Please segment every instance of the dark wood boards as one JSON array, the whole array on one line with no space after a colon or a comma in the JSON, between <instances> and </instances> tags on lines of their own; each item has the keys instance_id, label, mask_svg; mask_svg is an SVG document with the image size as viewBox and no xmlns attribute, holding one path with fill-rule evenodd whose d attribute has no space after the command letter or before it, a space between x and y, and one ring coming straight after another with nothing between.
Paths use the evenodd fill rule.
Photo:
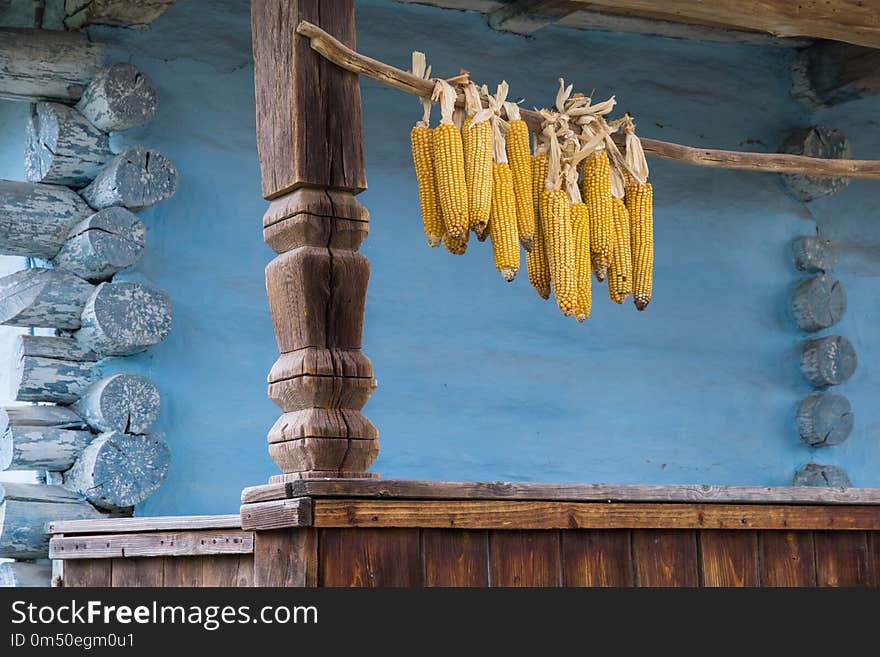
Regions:
<instances>
[{"instance_id":1,"label":"dark wood boards","mask_svg":"<svg viewBox=\"0 0 880 657\"><path fill-rule=\"evenodd\" d=\"M421 585L422 575L419 529L325 529L320 532L319 565L319 585L325 587L411 587Z\"/></svg>"},{"instance_id":2,"label":"dark wood boards","mask_svg":"<svg viewBox=\"0 0 880 657\"><path fill-rule=\"evenodd\" d=\"M314 587L318 585L318 540L317 531L313 528L297 528L295 529L282 529L257 532L254 556L254 586L263 587Z\"/></svg>"},{"instance_id":3,"label":"dark wood boards","mask_svg":"<svg viewBox=\"0 0 880 657\"><path fill-rule=\"evenodd\" d=\"M557 587L562 585L562 568L559 532L512 530L492 532L489 537L490 585L494 587Z\"/></svg>"},{"instance_id":4,"label":"dark wood boards","mask_svg":"<svg viewBox=\"0 0 880 657\"><path fill-rule=\"evenodd\" d=\"M675 586L694 587L700 585L698 549L698 538L696 532L667 530L650 531L634 530L632 536L636 586L644 587L666 587Z\"/></svg>"},{"instance_id":5,"label":"dark wood boards","mask_svg":"<svg viewBox=\"0 0 880 657\"><path fill-rule=\"evenodd\" d=\"M427 529L422 531L422 552L425 569L424 578L424 585L428 587L485 587L489 585L489 543L488 532L484 530L463 530Z\"/></svg>"},{"instance_id":6,"label":"dark wood boards","mask_svg":"<svg viewBox=\"0 0 880 657\"><path fill-rule=\"evenodd\" d=\"M402 480L390 479L366 480L328 479L324 480L306 480L286 483L256 486L244 489L242 496L242 503L256 502L289 497L311 497L417 499L463 499L628 502L732 503L757 504L880 505L880 488L833 488L714 486L706 485L632 485L516 482L469 482Z\"/></svg>"},{"instance_id":7,"label":"dark wood boards","mask_svg":"<svg viewBox=\"0 0 880 657\"><path fill-rule=\"evenodd\" d=\"M164 558L148 558L136 557L134 558L117 558L111 559L111 584L112 588L129 587L162 587L164 583Z\"/></svg>"},{"instance_id":8,"label":"dark wood boards","mask_svg":"<svg viewBox=\"0 0 880 657\"><path fill-rule=\"evenodd\" d=\"M812 532L799 532L769 531L760 533L759 540L761 553L760 566L760 578L763 586L774 587L811 587L816 585L816 569L814 537Z\"/></svg>"},{"instance_id":9,"label":"dark wood boards","mask_svg":"<svg viewBox=\"0 0 880 657\"><path fill-rule=\"evenodd\" d=\"M563 576L563 586L574 587L630 587L634 585L634 575L632 559L632 535L630 530L622 529L610 530L581 530L561 531L562 551L564 567Z\"/></svg>"},{"instance_id":10,"label":"dark wood boards","mask_svg":"<svg viewBox=\"0 0 880 657\"><path fill-rule=\"evenodd\" d=\"M587 528L700 529L789 529L880 530L880 508L869 506L827 507L811 506L704 504L586 503L536 501L479 501L316 499L313 503L313 522L316 527L406 527L476 529L564 529Z\"/></svg>"},{"instance_id":11,"label":"dark wood boards","mask_svg":"<svg viewBox=\"0 0 880 657\"><path fill-rule=\"evenodd\" d=\"M719 531L699 531L700 568L702 576L702 585L708 587L754 587L760 584L758 541L758 532L748 531L719 530Z\"/></svg>"},{"instance_id":12,"label":"dark wood boards","mask_svg":"<svg viewBox=\"0 0 880 657\"><path fill-rule=\"evenodd\" d=\"M95 587L106 588L111 586L111 559L92 559L90 560L83 560L64 562L63 579L63 585L70 588L81 587Z\"/></svg>"},{"instance_id":13,"label":"dark wood boards","mask_svg":"<svg viewBox=\"0 0 880 657\"><path fill-rule=\"evenodd\" d=\"M303 186L325 187L356 192L366 188L363 164L360 93L357 76L334 66L310 49L309 40L296 34L296 26L302 19L317 24L349 46L355 46L355 33L353 0L263 0L251 3L257 119L257 137L262 173L263 196L268 199L276 198Z\"/></svg>"},{"instance_id":14,"label":"dark wood boards","mask_svg":"<svg viewBox=\"0 0 880 657\"><path fill-rule=\"evenodd\" d=\"M842 587L867 586L872 583L872 579L869 560L867 536L865 532L832 532L818 531L814 533L817 581L819 587Z\"/></svg>"}]
</instances>

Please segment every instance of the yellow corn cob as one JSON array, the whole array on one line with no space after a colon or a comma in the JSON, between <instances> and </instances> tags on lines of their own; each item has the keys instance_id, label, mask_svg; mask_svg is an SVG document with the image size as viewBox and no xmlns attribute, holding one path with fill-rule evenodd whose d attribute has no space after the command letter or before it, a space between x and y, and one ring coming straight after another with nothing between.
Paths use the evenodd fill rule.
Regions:
<instances>
[{"instance_id":1,"label":"yellow corn cob","mask_svg":"<svg viewBox=\"0 0 880 657\"><path fill-rule=\"evenodd\" d=\"M589 210L590 238L593 271L599 281L604 280L608 266L610 265L613 248L613 216L609 159L606 152L602 151L585 161L583 169L582 190L583 199Z\"/></svg>"},{"instance_id":2,"label":"yellow corn cob","mask_svg":"<svg viewBox=\"0 0 880 657\"><path fill-rule=\"evenodd\" d=\"M418 186L424 230L429 246L436 247L441 243L444 232L444 227L441 214L434 173L432 146L433 133L430 128L423 126L417 126L412 129L411 134L412 153Z\"/></svg>"},{"instance_id":3,"label":"yellow corn cob","mask_svg":"<svg viewBox=\"0 0 880 657\"><path fill-rule=\"evenodd\" d=\"M496 267L504 279L509 282L513 280L520 266L520 252L517 228L516 203L514 196L514 184L510 166L506 163L493 163L492 195L492 213L489 229Z\"/></svg>"},{"instance_id":4,"label":"yellow corn cob","mask_svg":"<svg viewBox=\"0 0 880 657\"><path fill-rule=\"evenodd\" d=\"M447 250L454 255L462 255L466 252L468 240L468 234L466 231L464 239L458 239L452 238L447 232L443 238L443 243Z\"/></svg>"},{"instance_id":5,"label":"yellow corn cob","mask_svg":"<svg viewBox=\"0 0 880 657\"><path fill-rule=\"evenodd\" d=\"M532 194L532 175L528 125L522 120L518 119L510 121L507 133L506 151L513 178L513 184L516 202L517 225L520 241L527 252L531 251L534 245L535 223L535 209Z\"/></svg>"},{"instance_id":6,"label":"yellow corn cob","mask_svg":"<svg viewBox=\"0 0 880 657\"><path fill-rule=\"evenodd\" d=\"M463 148L460 133L453 124L443 123L433 129L433 146L435 174L441 210L445 228L450 237L455 240L465 240L469 226L468 217L468 200L464 169Z\"/></svg>"},{"instance_id":7,"label":"yellow corn cob","mask_svg":"<svg viewBox=\"0 0 880 657\"><path fill-rule=\"evenodd\" d=\"M571 224L570 201L567 193L560 189L542 191L542 210L546 210L546 215L542 212L541 221L546 241L545 245L548 256L554 295L558 306L565 316L572 316L575 311L577 296L577 285L574 243Z\"/></svg>"},{"instance_id":8,"label":"yellow corn cob","mask_svg":"<svg viewBox=\"0 0 880 657\"><path fill-rule=\"evenodd\" d=\"M548 153L542 153L533 157L531 163L533 211L536 218L533 249L525 254L529 279L532 285L543 299L548 299L550 294L550 272L542 226L540 218L541 212L542 193L548 170Z\"/></svg>"},{"instance_id":9,"label":"yellow corn cob","mask_svg":"<svg viewBox=\"0 0 880 657\"><path fill-rule=\"evenodd\" d=\"M632 258L633 295L635 305L639 311L643 311L651 301L652 289L654 249L653 238L653 192L651 183L640 184L636 182L631 182L625 186L625 203L630 217L630 238Z\"/></svg>"},{"instance_id":10,"label":"yellow corn cob","mask_svg":"<svg viewBox=\"0 0 880 657\"><path fill-rule=\"evenodd\" d=\"M630 239L629 217L624 201L612 197L613 209L614 232L613 239L614 246L611 264L608 270L608 288L610 299L621 305L632 291L632 261Z\"/></svg>"},{"instance_id":11,"label":"yellow corn cob","mask_svg":"<svg viewBox=\"0 0 880 657\"><path fill-rule=\"evenodd\" d=\"M492 174L493 144L492 127L490 121L483 121L471 126L472 117L468 117L463 124L462 137L465 168L465 179L467 183L469 223L470 227L478 237L482 237L488 223L492 200Z\"/></svg>"},{"instance_id":12,"label":"yellow corn cob","mask_svg":"<svg viewBox=\"0 0 880 657\"><path fill-rule=\"evenodd\" d=\"M580 202L571 205L571 219L573 235L576 267L577 293L577 300L575 308L575 317L581 322L590 317L591 308L591 282L592 278L591 269L589 213L586 204Z\"/></svg>"}]
</instances>

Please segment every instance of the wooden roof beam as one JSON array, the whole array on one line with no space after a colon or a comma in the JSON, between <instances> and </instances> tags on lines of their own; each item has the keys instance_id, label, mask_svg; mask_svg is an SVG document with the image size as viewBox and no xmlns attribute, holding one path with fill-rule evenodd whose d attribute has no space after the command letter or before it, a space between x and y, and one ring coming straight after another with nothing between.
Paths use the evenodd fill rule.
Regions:
<instances>
[{"instance_id":1,"label":"wooden roof beam","mask_svg":"<svg viewBox=\"0 0 880 657\"><path fill-rule=\"evenodd\" d=\"M527 35L569 16L581 8L579 4L570 0L515 0L487 13L487 22L493 29Z\"/></svg>"}]
</instances>

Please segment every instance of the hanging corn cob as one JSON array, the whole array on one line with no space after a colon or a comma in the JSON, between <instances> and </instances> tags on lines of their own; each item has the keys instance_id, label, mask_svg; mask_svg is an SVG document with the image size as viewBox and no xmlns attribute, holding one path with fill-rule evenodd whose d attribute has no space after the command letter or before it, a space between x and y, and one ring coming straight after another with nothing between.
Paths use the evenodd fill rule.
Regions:
<instances>
[{"instance_id":1,"label":"hanging corn cob","mask_svg":"<svg viewBox=\"0 0 880 657\"><path fill-rule=\"evenodd\" d=\"M528 126L521 118L518 104L505 101L504 105L509 125L506 135L506 147L507 157L512 171L517 210L517 222L520 242L527 252L532 252L535 238L535 211L532 196L532 176Z\"/></svg>"},{"instance_id":2,"label":"hanging corn cob","mask_svg":"<svg viewBox=\"0 0 880 657\"><path fill-rule=\"evenodd\" d=\"M634 304L639 311L645 310L651 300L652 293L654 248L653 241L653 189L651 184L647 182L648 172L647 163L639 140L635 133L635 127L631 119L626 114L624 128L626 139L625 165L629 174L625 188L625 203L629 213L631 250L633 259L632 268Z\"/></svg>"},{"instance_id":3,"label":"hanging corn cob","mask_svg":"<svg viewBox=\"0 0 880 657\"><path fill-rule=\"evenodd\" d=\"M447 232L443 239L443 244L452 255L462 255L466 252L468 240L468 233L465 233L465 237L462 239L458 239L452 238Z\"/></svg>"},{"instance_id":4,"label":"hanging corn cob","mask_svg":"<svg viewBox=\"0 0 880 657\"><path fill-rule=\"evenodd\" d=\"M536 139L535 146L535 153L532 158L531 168L532 174L531 184L534 213L536 219L533 246L531 252L526 252L526 259L528 274L530 282L540 296L544 299L549 299L551 278L540 216L540 210L542 195L549 167L549 156L547 150L547 145Z\"/></svg>"},{"instance_id":5,"label":"hanging corn cob","mask_svg":"<svg viewBox=\"0 0 880 657\"><path fill-rule=\"evenodd\" d=\"M483 108L478 89L474 83L470 82L464 88L467 115L462 128L462 136L465 170L465 177L468 193L469 225L478 238L483 238L488 223L492 200L493 160L493 131L489 120L493 113L491 109Z\"/></svg>"},{"instance_id":6,"label":"hanging corn cob","mask_svg":"<svg viewBox=\"0 0 880 657\"><path fill-rule=\"evenodd\" d=\"M582 159L589 153L589 149L578 150L578 142L576 138L567 144L569 147L563 167L563 176L565 187L571 203L571 211L572 236L574 243L575 271L577 286L577 294L574 315L580 323L590 317L592 302L592 282L589 219L588 207L582 201L578 185L578 166Z\"/></svg>"},{"instance_id":7,"label":"hanging corn cob","mask_svg":"<svg viewBox=\"0 0 880 657\"><path fill-rule=\"evenodd\" d=\"M444 230L435 178L432 145L433 133L429 126L432 102L428 99L420 99L423 109L423 118L411 129L411 145L420 201L424 232L430 247L438 247L443 238ZM412 73L424 79L430 78L430 67L426 66L425 54L415 51L412 56Z\"/></svg>"},{"instance_id":8,"label":"hanging corn cob","mask_svg":"<svg viewBox=\"0 0 880 657\"><path fill-rule=\"evenodd\" d=\"M490 98L490 107L492 111L491 124L494 143L493 161L492 203L489 230L496 267L504 279L509 282L513 280L520 266L520 247L518 237L516 205L512 173L507 159L504 133L502 129L507 124L500 118L500 111L507 93L507 82L502 82L498 87L496 95Z\"/></svg>"},{"instance_id":9,"label":"hanging corn cob","mask_svg":"<svg viewBox=\"0 0 880 657\"><path fill-rule=\"evenodd\" d=\"M632 262L630 241L629 214L622 199L612 197L613 210L614 232L613 238L614 248L610 265L608 269L608 286L609 298L621 305L632 291Z\"/></svg>"},{"instance_id":10,"label":"hanging corn cob","mask_svg":"<svg viewBox=\"0 0 880 657\"><path fill-rule=\"evenodd\" d=\"M456 93L453 87L443 80L438 80L435 85L433 99L439 101L441 108L441 123L433 130L433 146L435 174L442 215L446 232L452 240L466 240L469 226L467 185L465 180L463 146L460 133L453 121L456 97Z\"/></svg>"},{"instance_id":11,"label":"hanging corn cob","mask_svg":"<svg viewBox=\"0 0 880 657\"><path fill-rule=\"evenodd\" d=\"M583 162L582 196L588 208L589 214L592 267L597 280L604 281L612 253L613 215L611 188L610 165L607 155L604 149L593 154Z\"/></svg>"}]
</instances>

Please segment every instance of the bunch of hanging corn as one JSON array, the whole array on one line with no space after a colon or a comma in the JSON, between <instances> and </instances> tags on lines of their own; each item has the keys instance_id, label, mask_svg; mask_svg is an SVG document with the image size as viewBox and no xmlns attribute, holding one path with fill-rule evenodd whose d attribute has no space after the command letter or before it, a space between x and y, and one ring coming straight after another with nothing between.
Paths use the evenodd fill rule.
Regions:
<instances>
[{"instance_id":1,"label":"bunch of hanging corn","mask_svg":"<svg viewBox=\"0 0 880 657\"><path fill-rule=\"evenodd\" d=\"M423 110L423 118L411 129L411 146L418 187L424 231L430 247L437 247L441 243L445 231L441 214L434 169L433 142L433 133L429 126L432 102L428 99L421 99ZM412 63L412 72L419 77L426 78L430 76L430 68L426 67L425 55L420 52L413 52Z\"/></svg>"},{"instance_id":2,"label":"bunch of hanging corn","mask_svg":"<svg viewBox=\"0 0 880 657\"><path fill-rule=\"evenodd\" d=\"M492 200L493 170L493 132L490 120L493 114L491 109L483 108L479 90L474 83L470 82L464 88L466 107L466 116L462 128L462 137L466 183L468 196L469 227L479 239L483 239L490 215Z\"/></svg>"},{"instance_id":3,"label":"bunch of hanging corn","mask_svg":"<svg viewBox=\"0 0 880 657\"><path fill-rule=\"evenodd\" d=\"M461 134L454 124L453 115L455 110L456 92L450 84L442 80L438 80L435 85L433 100L439 100L441 108L441 122L433 131L433 146L435 177L446 235L450 240L460 244L467 241L469 225L468 192L465 177L463 148Z\"/></svg>"},{"instance_id":4,"label":"bunch of hanging corn","mask_svg":"<svg viewBox=\"0 0 880 657\"><path fill-rule=\"evenodd\" d=\"M513 174L508 161L500 111L507 89L506 82L499 85L495 98L490 98L490 106L494 112L491 121L494 144L494 162L492 166L492 196L491 217L489 223L489 234L492 242L493 252L496 267L504 279L509 282L513 280L520 266L520 250Z\"/></svg>"},{"instance_id":5,"label":"bunch of hanging corn","mask_svg":"<svg viewBox=\"0 0 880 657\"><path fill-rule=\"evenodd\" d=\"M632 284L634 303L639 312L645 310L651 301L652 289L654 249L653 244L653 189L651 184L647 182L648 172L647 164L641 144L635 133L635 126L627 114L624 126L624 133L626 137L626 153L625 164L629 175L625 189L625 203L629 214L632 260Z\"/></svg>"},{"instance_id":6,"label":"bunch of hanging corn","mask_svg":"<svg viewBox=\"0 0 880 657\"><path fill-rule=\"evenodd\" d=\"M506 136L506 154L512 173L516 204L517 221L520 243L527 252L532 252L534 243L536 226L534 202L532 196L532 171L529 141L529 130L527 124L521 118L519 107L515 102L505 102L504 106L508 121L508 126Z\"/></svg>"}]
</instances>

